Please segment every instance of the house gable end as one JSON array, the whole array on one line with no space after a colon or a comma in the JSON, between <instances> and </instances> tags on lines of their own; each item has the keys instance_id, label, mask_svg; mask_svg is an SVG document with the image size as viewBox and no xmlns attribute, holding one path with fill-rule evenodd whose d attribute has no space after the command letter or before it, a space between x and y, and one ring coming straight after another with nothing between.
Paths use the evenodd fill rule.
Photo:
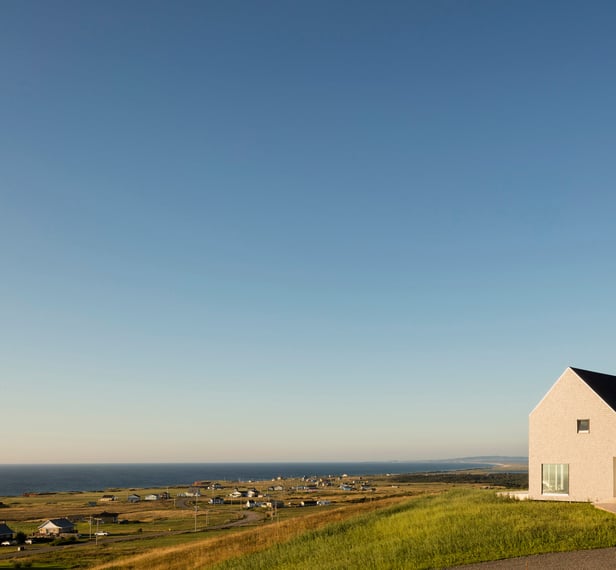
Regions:
<instances>
[{"instance_id":1,"label":"house gable end","mask_svg":"<svg viewBox=\"0 0 616 570\"><path fill-rule=\"evenodd\" d=\"M572 501L589 501L610 500L616 497L616 399L616 376L570 367L566 369L531 412L529 418L529 496L533 499Z\"/></svg>"},{"instance_id":2,"label":"house gable end","mask_svg":"<svg viewBox=\"0 0 616 570\"><path fill-rule=\"evenodd\" d=\"M578 375L574 373L572 368L568 367L554 383L549 389L530 413L529 416L531 417L542 408L552 403L553 398L560 399L558 395L561 390L569 391L570 382L572 381L586 388L588 388Z\"/></svg>"},{"instance_id":3,"label":"house gable end","mask_svg":"<svg viewBox=\"0 0 616 570\"><path fill-rule=\"evenodd\" d=\"M540 409L545 402L549 399L554 391L558 391L561 383L569 379L572 372L576 379L582 383L585 387L589 388L594 395L598 396L598 400L609 407L612 411L616 412L616 376L588 371L572 367L568 367L529 414L531 416Z\"/></svg>"}]
</instances>

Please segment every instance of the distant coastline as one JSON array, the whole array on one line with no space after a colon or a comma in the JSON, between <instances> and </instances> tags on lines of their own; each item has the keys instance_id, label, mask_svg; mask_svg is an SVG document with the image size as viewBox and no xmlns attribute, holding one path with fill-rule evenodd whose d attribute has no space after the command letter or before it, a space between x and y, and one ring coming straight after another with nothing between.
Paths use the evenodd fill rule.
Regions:
<instances>
[{"instance_id":1,"label":"distant coastline","mask_svg":"<svg viewBox=\"0 0 616 570\"><path fill-rule=\"evenodd\" d=\"M308 476L340 476L344 474L359 476L379 474L395 474L440 471L452 471L470 469L501 469L505 465L511 465L512 470L517 470L528 460L518 457L495 457L494 456L423 461L309 462L174 463L102 464L56 464L0 465L0 496L17 496L29 492L37 493L54 492L81 492L102 490L112 488L141 488L190 485L195 480L232 481L251 481Z\"/></svg>"}]
</instances>

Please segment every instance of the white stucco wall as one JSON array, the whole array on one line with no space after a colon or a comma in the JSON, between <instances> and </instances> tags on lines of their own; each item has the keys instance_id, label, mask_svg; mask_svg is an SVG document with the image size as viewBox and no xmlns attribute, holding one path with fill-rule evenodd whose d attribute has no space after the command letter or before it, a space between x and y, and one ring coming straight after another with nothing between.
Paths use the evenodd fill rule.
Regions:
<instances>
[{"instance_id":1,"label":"white stucco wall","mask_svg":"<svg viewBox=\"0 0 616 570\"><path fill-rule=\"evenodd\" d=\"M596 501L614 498L614 458L616 454L616 413L569 367L531 413L529 419L529 495L530 499L577 501ZM569 495L542 495L542 477L541 464L569 464ZM590 419L590 433L577 433L577 419Z\"/></svg>"}]
</instances>

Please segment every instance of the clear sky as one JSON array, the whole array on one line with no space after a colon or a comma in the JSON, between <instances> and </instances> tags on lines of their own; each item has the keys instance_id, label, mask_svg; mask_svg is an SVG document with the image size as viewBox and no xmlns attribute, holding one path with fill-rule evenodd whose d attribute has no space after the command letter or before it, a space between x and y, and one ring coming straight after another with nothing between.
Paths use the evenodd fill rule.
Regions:
<instances>
[{"instance_id":1,"label":"clear sky","mask_svg":"<svg viewBox=\"0 0 616 570\"><path fill-rule=\"evenodd\" d=\"M568 365L616 374L615 338L616 8L613 2L519 1L388 1L59 1L5 0L0 3L0 372L1 462L248 461L425 459L486 454L526 455L528 413Z\"/></svg>"}]
</instances>

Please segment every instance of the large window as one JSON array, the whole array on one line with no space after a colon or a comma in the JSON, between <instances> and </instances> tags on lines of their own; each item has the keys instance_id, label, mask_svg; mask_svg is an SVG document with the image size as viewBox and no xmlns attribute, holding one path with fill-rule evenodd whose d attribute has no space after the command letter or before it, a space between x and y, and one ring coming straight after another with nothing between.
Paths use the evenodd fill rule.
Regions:
<instances>
[{"instance_id":1,"label":"large window","mask_svg":"<svg viewBox=\"0 0 616 570\"><path fill-rule=\"evenodd\" d=\"M542 494L568 494L569 490L569 464L542 464Z\"/></svg>"}]
</instances>

